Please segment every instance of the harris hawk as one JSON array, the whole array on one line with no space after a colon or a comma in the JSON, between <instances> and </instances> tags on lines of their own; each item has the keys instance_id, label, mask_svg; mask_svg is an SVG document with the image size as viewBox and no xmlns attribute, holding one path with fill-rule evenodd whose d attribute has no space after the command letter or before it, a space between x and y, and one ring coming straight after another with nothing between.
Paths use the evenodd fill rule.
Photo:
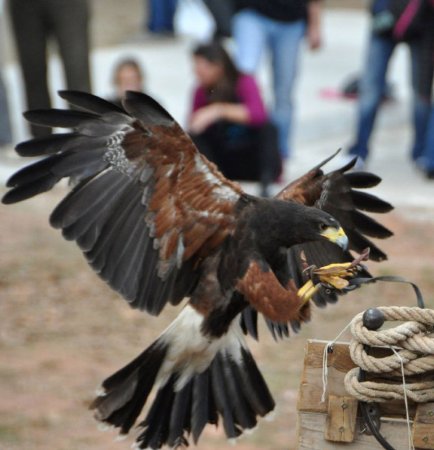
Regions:
<instances>
[{"instance_id":1,"label":"harris hawk","mask_svg":"<svg viewBox=\"0 0 434 450\"><path fill-rule=\"evenodd\" d=\"M76 241L91 267L134 308L158 315L167 304L186 303L178 316L156 341L135 359L103 382L103 390L91 405L98 420L119 428L121 434L127 434L138 418L152 390L156 396L141 425L136 447L157 449L164 445L174 447L187 445L190 435L196 443L207 423L216 424L221 420L227 437L232 438L255 426L258 419L274 409L275 403L246 343L245 334L257 337L257 316L262 313L274 337L287 336L291 328L296 332L302 322L309 320L311 303L323 306L354 287L351 282L357 276L370 276L364 267L354 263L349 249L359 253L369 246L371 260L381 260L387 257L368 237L385 238L392 234L389 230L362 211L382 213L392 210L390 204L360 190L377 185L381 179L371 173L350 171L355 161L326 175L321 168L325 161L286 187L274 199L259 198L245 193L238 184L227 179L194 146L189 137L169 114L152 97L136 92L128 92L121 108L93 95L75 91L60 91L60 96L74 106L74 110L35 110L24 114L30 122L40 125L69 128L68 132L30 140L16 145L18 155L43 158L15 173L8 181L9 190L1 200L6 204L19 202L49 190L64 177L74 180L70 191L51 214L50 224L61 231L66 239ZM307 265L326 266L322 271L313 269L309 278Z\"/></svg>"}]
</instances>

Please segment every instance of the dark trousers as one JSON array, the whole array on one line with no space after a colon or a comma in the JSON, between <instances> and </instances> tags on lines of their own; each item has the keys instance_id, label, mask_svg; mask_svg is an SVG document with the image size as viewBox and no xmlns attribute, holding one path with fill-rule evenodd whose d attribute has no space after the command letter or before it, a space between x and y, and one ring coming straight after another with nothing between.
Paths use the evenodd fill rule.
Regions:
<instances>
[{"instance_id":1,"label":"dark trousers","mask_svg":"<svg viewBox=\"0 0 434 450\"><path fill-rule=\"evenodd\" d=\"M89 63L89 34L88 29L89 9L87 0L10 0L10 7L11 19L24 80L28 109L49 108L51 105L47 76L47 44L50 38L55 38L63 65L67 88L76 90L91 91ZM41 136L50 133L50 129L32 125L31 129L34 136Z\"/></svg>"},{"instance_id":2,"label":"dark trousers","mask_svg":"<svg viewBox=\"0 0 434 450\"><path fill-rule=\"evenodd\" d=\"M199 151L211 161L215 163L224 176L230 179L244 181L257 181L261 183L262 193L266 195L268 185L277 179L281 172L281 160L278 148L278 137L276 128L273 124L267 123L259 127L250 127L221 121L211 126L201 134L191 136Z\"/></svg>"},{"instance_id":3,"label":"dark trousers","mask_svg":"<svg viewBox=\"0 0 434 450\"><path fill-rule=\"evenodd\" d=\"M205 5L207 6L213 17L215 22L216 27L215 32L215 38L231 37L232 33L231 27L232 23L232 17L235 12L235 7L234 0L204 0Z\"/></svg>"},{"instance_id":4,"label":"dark trousers","mask_svg":"<svg viewBox=\"0 0 434 450\"><path fill-rule=\"evenodd\" d=\"M149 0L149 12L148 29L152 32L156 33L173 32L173 22L177 4L177 0Z\"/></svg>"},{"instance_id":5,"label":"dark trousers","mask_svg":"<svg viewBox=\"0 0 434 450\"><path fill-rule=\"evenodd\" d=\"M6 88L3 82L3 79L0 73L0 147L4 145L12 143L12 136L9 112L8 102Z\"/></svg>"}]
</instances>

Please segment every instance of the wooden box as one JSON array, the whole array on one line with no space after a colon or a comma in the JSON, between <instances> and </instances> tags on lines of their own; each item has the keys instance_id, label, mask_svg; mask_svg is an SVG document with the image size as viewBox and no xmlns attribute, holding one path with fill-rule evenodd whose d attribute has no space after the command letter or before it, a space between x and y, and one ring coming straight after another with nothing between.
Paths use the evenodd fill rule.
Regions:
<instances>
[{"instance_id":1,"label":"wooden box","mask_svg":"<svg viewBox=\"0 0 434 450\"><path fill-rule=\"evenodd\" d=\"M355 366L350 357L348 343L336 343L333 347L333 352L328 354L327 360L328 372L328 380L325 401L321 402L323 390L323 355L326 341L309 340L307 344L305 354L304 367L299 391L298 406L298 450L334 450L339 448L365 450L384 449L373 436L367 433L362 419L358 410L358 401L347 394L345 390L344 379L347 372ZM396 450L408 450L408 427L406 419L404 401L392 401L384 403L378 403L381 419L380 432ZM416 404L409 400L409 412L414 445L420 449L434 449L434 403ZM373 349L373 355L377 351L384 354L384 349Z\"/></svg>"}]
</instances>

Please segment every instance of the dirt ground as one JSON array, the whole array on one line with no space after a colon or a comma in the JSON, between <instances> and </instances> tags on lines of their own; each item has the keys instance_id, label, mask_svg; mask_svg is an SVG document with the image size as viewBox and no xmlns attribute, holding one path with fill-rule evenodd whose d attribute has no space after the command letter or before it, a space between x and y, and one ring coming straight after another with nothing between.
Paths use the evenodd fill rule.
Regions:
<instances>
[{"instance_id":1,"label":"dirt ground","mask_svg":"<svg viewBox=\"0 0 434 450\"><path fill-rule=\"evenodd\" d=\"M133 440L130 436L127 442L115 442L116 433L112 431L103 432L99 430L88 407L100 382L135 356L154 339L176 314L176 310L169 308L157 319L131 309L105 286L89 268L75 245L64 241L56 230L49 228L47 216L64 191L59 187L55 192L22 204L10 207L1 206L0 237L1 244L0 265L0 450L37 450L116 449L129 448ZM304 327L301 333L285 342L275 343L263 328L261 343L248 341L277 402L277 412L273 421L262 420L254 433L239 440L237 449L293 449L295 444L297 390L303 362L303 349L307 338L333 339L357 312L375 305L411 305L415 302L411 289L401 285L377 284L347 295L336 306L314 311L312 322ZM397 274L405 276L417 283L423 291L428 306L434 307L434 279L432 269L434 251L433 222L426 220L423 211L416 211L418 220L412 220L413 212L397 210L383 219L395 233L395 237L383 243L390 260L380 265L371 264L370 269L376 274ZM221 429L208 428L199 443L201 449L230 448Z\"/></svg>"}]
</instances>

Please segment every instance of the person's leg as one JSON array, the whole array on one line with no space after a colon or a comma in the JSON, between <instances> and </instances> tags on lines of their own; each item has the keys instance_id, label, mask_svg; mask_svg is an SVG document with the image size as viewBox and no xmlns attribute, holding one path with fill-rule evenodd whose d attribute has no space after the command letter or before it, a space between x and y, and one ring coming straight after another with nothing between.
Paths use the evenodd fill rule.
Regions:
<instances>
[{"instance_id":1,"label":"person's leg","mask_svg":"<svg viewBox=\"0 0 434 450\"><path fill-rule=\"evenodd\" d=\"M373 35L371 36L368 46L367 56L360 81L360 89L358 105L357 133L355 142L349 150L349 154L357 156L364 160L367 158L369 140L373 129L376 116L385 88L386 73L389 61L394 49L395 44L391 39L383 38Z\"/></svg>"},{"instance_id":2,"label":"person's leg","mask_svg":"<svg viewBox=\"0 0 434 450\"><path fill-rule=\"evenodd\" d=\"M267 122L262 127L258 128L256 142L258 154L259 172L261 191L261 196L265 197L269 197L269 185L278 178L282 169L282 162L280 155L278 144L278 132L275 126L271 122Z\"/></svg>"},{"instance_id":3,"label":"person's leg","mask_svg":"<svg viewBox=\"0 0 434 450\"><path fill-rule=\"evenodd\" d=\"M234 6L231 1L219 0L204 0L205 4L211 13L216 23L215 38L230 37L232 36L231 23L234 12Z\"/></svg>"},{"instance_id":4,"label":"person's leg","mask_svg":"<svg viewBox=\"0 0 434 450\"><path fill-rule=\"evenodd\" d=\"M425 142L424 151L422 157L422 168L425 172L428 178L434 179L434 99L433 97L427 131L425 138Z\"/></svg>"},{"instance_id":5,"label":"person's leg","mask_svg":"<svg viewBox=\"0 0 434 450\"><path fill-rule=\"evenodd\" d=\"M302 39L304 35L306 26L304 21L298 21L288 24L274 22L273 31L270 36L269 43L272 54L273 86L274 94L274 107L272 113L272 118L278 130L279 142L279 149L284 160L290 156L290 134L292 118L292 100L293 88L297 70L299 50Z\"/></svg>"},{"instance_id":6,"label":"person's leg","mask_svg":"<svg viewBox=\"0 0 434 450\"><path fill-rule=\"evenodd\" d=\"M46 14L50 17L50 24L57 42L65 73L66 82L68 89L79 90L89 92L91 91L89 60L89 8L87 0L50 0L46 2L47 6Z\"/></svg>"},{"instance_id":7,"label":"person's leg","mask_svg":"<svg viewBox=\"0 0 434 450\"><path fill-rule=\"evenodd\" d=\"M177 6L177 4L178 0L167 0L167 4L166 25L166 30L170 32L174 32L174 18Z\"/></svg>"},{"instance_id":8,"label":"person's leg","mask_svg":"<svg viewBox=\"0 0 434 450\"><path fill-rule=\"evenodd\" d=\"M46 59L47 35L47 27L43 20L41 9L40 1L14 0L10 0L10 7L11 20L15 38L16 46L24 80L27 104L27 109L49 108L51 105L47 80L47 63ZM31 125L32 134L36 137L46 135L50 133L50 128Z\"/></svg>"},{"instance_id":9,"label":"person's leg","mask_svg":"<svg viewBox=\"0 0 434 450\"><path fill-rule=\"evenodd\" d=\"M424 149L428 127L431 105L431 100L434 66L433 56L434 54L434 32L429 29L425 35L419 40L411 41L410 46L412 73L413 107L414 141L411 155L413 160L416 160L422 156Z\"/></svg>"},{"instance_id":10,"label":"person's leg","mask_svg":"<svg viewBox=\"0 0 434 450\"><path fill-rule=\"evenodd\" d=\"M150 32L156 33L161 31L161 24L162 10L163 6L161 0L148 0L148 28Z\"/></svg>"},{"instance_id":11,"label":"person's leg","mask_svg":"<svg viewBox=\"0 0 434 450\"><path fill-rule=\"evenodd\" d=\"M173 31L173 20L177 3L177 0L149 0L149 15L148 28L151 32L156 33L163 33L169 31Z\"/></svg>"},{"instance_id":12,"label":"person's leg","mask_svg":"<svg viewBox=\"0 0 434 450\"><path fill-rule=\"evenodd\" d=\"M0 146L6 145L12 143L12 137L10 121L8 102L5 85L4 85L2 76L0 76Z\"/></svg>"},{"instance_id":13,"label":"person's leg","mask_svg":"<svg viewBox=\"0 0 434 450\"><path fill-rule=\"evenodd\" d=\"M236 44L235 55L235 62L239 70L245 73L254 74L257 70L263 53L265 48L267 32L265 25L265 20L257 13L251 10L242 10L234 15L232 23L233 35Z\"/></svg>"}]
</instances>

